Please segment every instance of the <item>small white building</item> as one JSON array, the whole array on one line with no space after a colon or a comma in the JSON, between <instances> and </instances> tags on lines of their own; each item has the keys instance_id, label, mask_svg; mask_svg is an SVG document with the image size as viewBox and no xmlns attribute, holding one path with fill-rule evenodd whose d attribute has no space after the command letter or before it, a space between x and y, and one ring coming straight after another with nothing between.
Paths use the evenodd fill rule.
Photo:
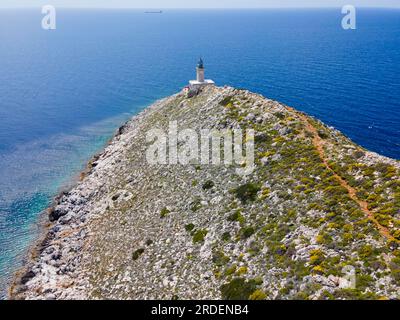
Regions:
<instances>
[{"instance_id":1,"label":"small white building","mask_svg":"<svg viewBox=\"0 0 400 320\"><path fill-rule=\"evenodd\" d=\"M197 75L196 80L193 80L189 81L189 88L192 90L196 90L204 86L210 85L214 85L215 83L214 81L209 79L205 79L205 72L204 63L201 57L198 63L196 69Z\"/></svg>"}]
</instances>

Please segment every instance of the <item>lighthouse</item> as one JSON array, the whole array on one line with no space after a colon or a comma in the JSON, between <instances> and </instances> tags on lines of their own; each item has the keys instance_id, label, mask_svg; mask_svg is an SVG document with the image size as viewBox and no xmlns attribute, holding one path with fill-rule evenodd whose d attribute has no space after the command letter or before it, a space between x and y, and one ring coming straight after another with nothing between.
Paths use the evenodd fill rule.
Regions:
<instances>
[{"instance_id":1,"label":"lighthouse","mask_svg":"<svg viewBox=\"0 0 400 320\"><path fill-rule=\"evenodd\" d=\"M197 82L202 83L206 82L205 81L205 74L204 63L202 59L201 57L198 63L196 68L197 74Z\"/></svg>"},{"instance_id":2,"label":"lighthouse","mask_svg":"<svg viewBox=\"0 0 400 320\"><path fill-rule=\"evenodd\" d=\"M200 58L197 64L196 71L196 80L193 80L189 81L189 86L191 90L195 90L199 89L204 86L210 85L214 85L215 83L213 80L209 79L205 79L205 73L204 62L202 58Z\"/></svg>"}]
</instances>

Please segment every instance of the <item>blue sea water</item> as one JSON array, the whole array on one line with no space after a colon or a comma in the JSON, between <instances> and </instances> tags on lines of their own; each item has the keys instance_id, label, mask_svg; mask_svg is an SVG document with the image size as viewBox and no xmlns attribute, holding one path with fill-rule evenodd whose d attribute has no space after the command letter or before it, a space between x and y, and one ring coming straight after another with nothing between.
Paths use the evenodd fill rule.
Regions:
<instances>
[{"instance_id":1,"label":"blue sea water","mask_svg":"<svg viewBox=\"0 0 400 320\"><path fill-rule=\"evenodd\" d=\"M20 265L28 247L38 234L38 222L42 212L60 188L71 182L92 155L103 147L114 131L125 120L157 99L178 92L194 75L194 65L200 55L204 57L208 76L219 84L245 88L283 102L317 117L340 130L362 146L390 157L400 159L400 10L388 9L359 9L357 17L357 30L344 31L341 27L341 9L313 10L228 10L200 11L168 10L161 14L145 14L141 11L129 10L57 10L57 30L47 31L41 29L42 14L39 10L0 10L0 297L4 297L6 285L16 268Z\"/></svg>"}]
</instances>

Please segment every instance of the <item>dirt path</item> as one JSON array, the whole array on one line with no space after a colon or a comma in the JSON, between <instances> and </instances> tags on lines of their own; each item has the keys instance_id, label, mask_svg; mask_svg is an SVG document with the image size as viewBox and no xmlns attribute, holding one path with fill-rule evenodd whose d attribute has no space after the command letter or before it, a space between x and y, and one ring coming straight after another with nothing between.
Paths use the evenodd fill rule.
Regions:
<instances>
[{"instance_id":1,"label":"dirt path","mask_svg":"<svg viewBox=\"0 0 400 320\"><path fill-rule=\"evenodd\" d=\"M375 218L373 213L368 207L368 202L361 200L357 197L357 191L352 187L340 176L335 172L329 164L327 159L325 155L324 147L325 141L320 137L316 128L312 125L307 117L303 114L297 113L301 120L305 123L307 131L313 135L313 143L318 152L321 159L328 170L331 171L334 176L339 182L341 186L347 189L349 195L351 199L357 203L368 218L371 221L375 224L379 231L381 235L390 240L400 243L400 241L396 239L391 235L389 230L385 227L380 224ZM294 109L291 110L294 111Z\"/></svg>"}]
</instances>

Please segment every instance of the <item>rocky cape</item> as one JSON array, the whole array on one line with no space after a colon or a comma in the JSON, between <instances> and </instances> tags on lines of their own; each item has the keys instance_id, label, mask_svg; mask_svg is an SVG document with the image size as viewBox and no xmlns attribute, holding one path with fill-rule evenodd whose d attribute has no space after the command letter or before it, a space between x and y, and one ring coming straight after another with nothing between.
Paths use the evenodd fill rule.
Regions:
<instances>
[{"instance_id":1,"label":"rocky cape","mask_svg":"<svg viewBox=\"0 0 400 320\"><path fill-rule=\"evenodd\" d=\"M11 299L363 299L400 299L400 167L399 162L365 150L334 129L294 109L245 90L209 86L194 94L184 91L155 103L121 127L104 151L90 161L87 170L74 188L59 195L54 206L49 211L49 223L44 237L24 268L18 273L9 293ZM248 176L237 175L235 165L149 165L146 161L146 132L157 127L166 130L170 121L177 121L179 128L208 129L255 129L255 170ZM351 285L352 275L356 286Z\"/></svg>"}]
</instances>

